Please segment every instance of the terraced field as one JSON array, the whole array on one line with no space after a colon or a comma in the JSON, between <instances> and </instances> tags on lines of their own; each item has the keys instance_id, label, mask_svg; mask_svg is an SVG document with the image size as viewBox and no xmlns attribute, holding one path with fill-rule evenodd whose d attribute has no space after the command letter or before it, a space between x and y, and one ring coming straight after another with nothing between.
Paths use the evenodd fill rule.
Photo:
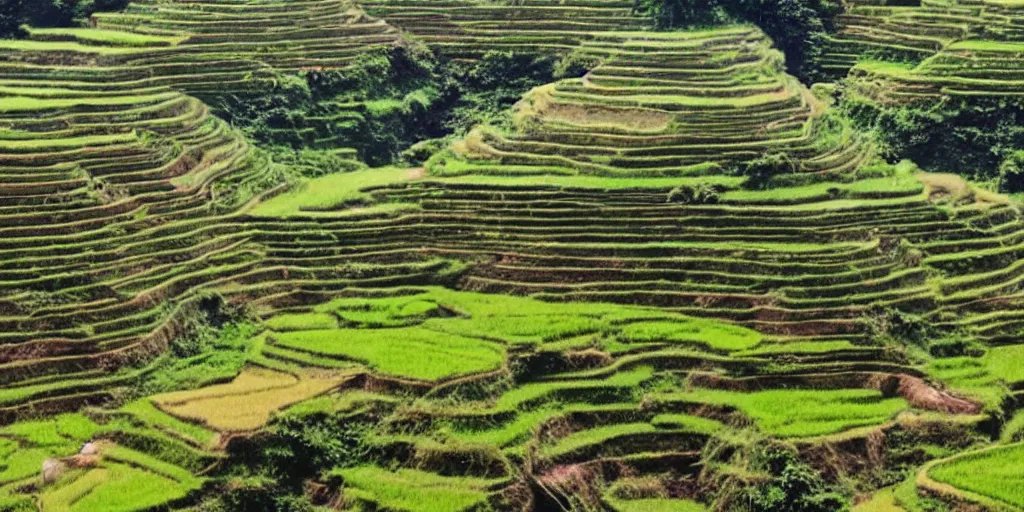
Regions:
<instances>
[{"instance_id":1,"label":"terraced field","mask_svg":"<svg viewBox=\"0 0 1024 512\"><path fill-rule=\"evenodd\" d=\"M602 59L602 63L581 79L561 81L532 90L517 107L517 131L509 136L480 127L454 148L468 163L444 161L431 171L438 174L589 174L607 176L684 176L722 173L725 168L756 158L769 151L786 152L798 161L797 170L825 181L829 174L852 174L871 151L838 121L823 119L823 106L801 85L782 71L782 59L759 30L742 27L703 33L669 33L665 35L599 36L580 47Z\"/></svg>"},{"instance_id":2,"label":"terraced field","mask_svg":"<svg viewBox=\"0 0 1024 512\"><path fill-rule=\"evenodd\" d=\"M958 499L965 495L971 500L984 504L990 508L1008 510L1024 506L1021 494L1020 472L1016 469L1020 465L1021 449L1019 444L989 449L936 462L924 468L918 478L919 485L927 486L937 494L948 493Z\"/></svg>"},{"instance_id":3,"label":"terraced field","mask_svg":"<svg viewBox=\"0 0 1024 512\"><path fill-rule=\"evenodd\" d=\"M612 0L529 1L506 4L469 1L144 1L92 17L90 28L28 29L27 38L0 43L0 511L261 510L713 510L868 510L1020 510L1021 401L1024 397L1022 221L1019 204L954 176L920 172L912 162L882 163L871 140L833 109L829 98L784 72L784 59L760 29L745 24L663 33L631 3ZM586 58L587 72L524 91L508 126L484 123L445 144L421 168L401 165L302 178L214 114L214 106L310 69L345 71L364 54L408 44L419 39L444 60L477 61L493 50ZM908 102L956 95L1013 96L1020 34L1013 3L927 4L920 7L851 6L833 43L856 57L832 54L837 71L849 63L856 92L877 101ZM310 146L347 147L333 119L312 119ZM801 501L790 478L802 478L818 509Z\"/></svg>"},{"instance_id":4,"label":"terraced field","mask_svg":"<svg viewBox=\"0 0 1024 512\"><path fill-rule=\"evenodd\" d=\"M896 170L893 176L849 183L831 182L761 192L729 189L735 178L722 177L717 184L724 189L717 204L688 204L669 201L673 187L687 187L687 178L638 180L623 178L547 178L545 187L532 177L480 177L430 178L372 189L368 194L382 208L398 210L388 218L338 218L317 210L308 221L286 216L287 222L259 217L262 210L282 215L279 206L295 199L284 195L253 211L254 220L267 230L284 229L279 237L290 241L299 230L319 229L325 233L324 244L265 241L271 253L312 264L340 258L373 258L383 262L411 254L444 258L472 258L476 263L462 275L459 285L473 290L536 295L551 300L600 300L669 307L684 313L729 319L774 335L865 337L870 322L864 315L875 306L901 307L930 316L935 323L968 328L994 342L1013 337L1019 327L1008 311L992 317L990 308L1013 300L1014 258L999 262L1004 236L1013 237L1019 220L1012 204L974 200L944 212L930 198L946 191ZM963 247L977 244L977 253L962 252Z\"/></svg>"},{"instance_id":5,"label":"terraced field","mask_svg":"<svg viewBox=\"0 0 1024 512\"><path fill-rule=\"evenodd\" d=\"M1019 98L1023 90L1020 65L1024 32L1024 5L1014 2L923 1L920 6L890 6L856 2L837 21L839 28L822 60L822 68L839 78L849 72L858 91L883 104L918 105L931 106L944 99Z\"/></svg>"},{"instance_id":6,"label":"terraced field","mask_svg":"<svg viewBox=\"0 0 1024 512\"><path fill-rule=\"evenodd\" d=\"M1016 2L984 1L978 2L925 0L916 5L896 2L855 1L849 4L847 11L837 19L839 28L831 43L828 60L831 69L843 74L865 55L908 58L920 61L932 56L953 43L966 40L1020 41L1024 36L1021 30L1024 9Z\"/></svg>"},{"instance_id":7,"label":"terraced field","mask_svg":"<svg viewBox=\"0 0 1024 512\"><path fill-rule=\"evenodd\" d=\"M149 36L179 37L177 44L123 57L116 63L148 70L155 76L164 76L178 89L193 95L218 96L265 85L249 76L264 70L291 71L312 67L329 69L347 66L361 53L392 44L398 37L396 29L381 20L369 18L353 4L338 0L282 2L134 2L122 13L95 14L91 21L98 29ZM202 73L196 73L196 64L202 64Z\"/></svg>"},{"instance_id":8,"label":"terraced field","mask_svg":"<svg viewBox=\"0 0 1024 512\"><path fill-rule=\"evenodd\" d=\"M549 0L528 0L505 4L500 3L484 4L470 0L439 1L427 0L374 0L360 3L371 15L377 16L421 39L442 55L456 59L475 60L488 51L520 51L545 54L569 52L604 33L645 30L653 27L653 21L637 13L635 4L622 0L596 0L565 2Z\"/></svg>"}]
</instances>

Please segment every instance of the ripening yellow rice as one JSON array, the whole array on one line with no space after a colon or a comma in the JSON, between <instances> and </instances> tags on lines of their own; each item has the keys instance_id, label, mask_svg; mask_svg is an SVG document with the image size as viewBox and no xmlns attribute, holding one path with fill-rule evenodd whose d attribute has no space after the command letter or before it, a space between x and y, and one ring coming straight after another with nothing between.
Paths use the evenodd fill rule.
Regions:
<instances>
[{"instance_id":1,"label":"ripening yellow rice","mask_svg":"<svg viewBox=\"0 0 1024 512\"><path fill-rule=\"evenodd\" d=\"M247 431L256 429L267 423L275 412L293 404L318 395L337 387L351 377L351 373L304 373L296 375L266 369L249 367L230 383L211 386L197 390L171 393L154 397L153 401L163 410L182 419L202 423L215 430L223 432Z\"/></svg>"}]
</instances>

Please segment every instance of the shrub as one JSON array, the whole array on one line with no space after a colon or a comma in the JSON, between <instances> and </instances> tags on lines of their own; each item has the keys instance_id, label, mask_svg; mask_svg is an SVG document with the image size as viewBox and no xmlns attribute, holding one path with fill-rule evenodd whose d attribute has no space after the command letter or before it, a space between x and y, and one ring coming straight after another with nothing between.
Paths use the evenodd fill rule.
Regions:
<instances>
[{"instance_id":1,"label":"shrub","mask_svg":"<svg viewBox=\"0 0 1024 512\"><path fill-rule=\"evenodd\" d=\"M914 161L921 161L926 155L921 153L934 151L932 140L938 136L940 131L944 129L945 115L934 111L927 111L910 108L883 110L877 117L876 124L878 132L884 137L883 154L890 159L901 158L908 158Z\"/></svg>"},{"instance_id":2,"label":"shrub","mask_svg":"<svg viewBox=\"0 0 1024 512\"><path fill-rule=\"evenodd\" d=\"M785 444L770 441L753 443L746 454L748 467L755 474L762 474L767 477L754 482L744 482L740 485L724 485L716 498L715 510L734 510L748 512L835 512L849 510L848 497L841 493L837 487L826 482L820 473L799 459L796 450Z\"/></svg>"},{"instance_id":3,"label":"shrub","mask_svg":"<svg viewBox=\"0 0 1024 512\"><path fill-rule=\"evenodd\" d=\"M782 175L796 173L799 169L799 164L786 153L771 153L740 165L740 173L748 178L743 187L754 189L767 189L773 178Z\"/></svg>"},{"instance_id":4,"label":"shrub","mask_svg":"<svg viewBox=\"0 0 1024 512\"><path fill-rule=\"evenodd\" d=\"M970 357L982 357L985 353L985 349L977 342L968 338L962 337L947 337L930 342L928 349L930 354L934 357L939 357L943 358L969 356Z\"/></svg>"},{"instance_id":5,"label":"shrub","mask_svg":"<svg viewBox=\"0 0 1024 512\"><path fill-rule=\"evenodd\" d=\"M504 51L491 51L474 63L452 62L440 65L426 46L419 42L402 41L395 45L361 54L349 67L339 70L312 68L296 73L261 74L258 78L272 83L251 93L218 99L218 112L253 138L282 152L279 147L298 149L329 139L332 146L356 149L359 159L372 166L384 166L405 157L414 162L422 162L429 157L420 149L402 153L419 141L461 134L477 124L489 122L497 126L511 125L509 109L529 89L552 80L556 57ZM595 64L582 53L564 58L560 70L568 76ZM307 155L287 156L282 161L302 167L300 174L310 175ZM326 160L327 167L338 168L350 164ZM327 123L316 120L333 119Z\"/></svg>"},{"instance_id":6,"label":"shrub","mask_svg":"<svg viewBox=\"0 0 1024 512\"><path fill-rule=\"evenodd\" d=\"M853 94L843 94L839 105L861 130L869 130L874 132L882 156L892 163L906 158L913 161L927 171L952 172L977 180L997 180L1001 189L1006 192L1024 191L1024 179L1018 176L1024 157L1015 156L1024 146L1024 101L988 98L970 98L959 100L947 100L928 107L898 106L887 107Z\"/></svg>"},{"instance_id":7,"label":"shrub","mask_svg":"<svg viewBox=\"0 0 1024 512\"><path fill-rule=\"evenodd\" d=\"M1001 165L999 171L999 187L1001 191L1011 193L1021 192L1024 191L1024 150L1018 150L1008 156Z\"/></svg>"},{"instance_id":8,"label":"shrub","mask_svg":"<svg viewBox=\"0 0 1024 512\"><path fill-rule=\"evenodd\" d=\"M574 78L581 77L599 65L601 60L597 57L579 49L577 49L564 57L555 64L553 70L553 77L557 79Z\"/></svg>"},{"instance_id":9,"label":"shrub","mask_svg":"<svg viewBox=\"0 0 1024 512\"><path fill-rule=\"evenodd\" d=\"M641 0L640 5L642 10L655 19L658 28L665 29L691 25L708 25L724 21L724 10L722 4L717 0Z\"/></svg>"},{"instance_id":10,"label":"shrub","mask_svg":"<svg viewBox=\"0 0 1024 512\"><path fill-rule=\"evenodd\" d=\"M64 27L76 25L84 18L88 18L92 13L100 11L110 11L123 9L127 4L129 0L0 0L0 37L16 37L22 35L19 26L25 24L40 27Z\"/></svg>"},{"instance_id":11,"label":"shrub","mask_svg":"<svg viewBox=\"0 0 1024 512\"><path fill-rule=\"evenodd\" d=\"M446 148L450 141L446 138L437 138L420 141L414 144L400 154L406 162L417 165L422 165L434 156L438 154Z\"/></svg>"},{"instance_id":12,"label":"shrub","mask_svg":"<svg viewBox=\"0 0 1024 512\"><path fill-rule=\"evenodd\" d=\"M124 9L128 4L130 0L79 0L76 10L76 18L87 18L96 12L113 11L118 11Z\"/></svg>"},{"instance_id":13,"label":"shrub","mask_svg":"<svg viewBox=\"0 0 1024 512\"><path fill-rule=\"evenodd\" d=\"M259 77L273 84L248 94L219 99L219 112L256 140L267 145L297 149L311 146L322 138L331 138L338 146L354 148L362 161L374 166L386 165L396 160L402 150L417 141L442 135L441 116L434 111L444 107L447 93L432 54L423 44L404 41L400 44L367 52L356 57L352 65L340 70L312 68L296 73L276 73ZM321 172L307 172L319 163L327 169L352 169L352 162L304 152L297 155L284 155L285 162L300 166L302 175L328 174L328 170ZM320 124L310 124L310 119L338 119ZM305 128L317 128L316 132Z\"/></svg>"},{"instance_id":14,"label":"shrub","mask_svg":"<svg viewBox=\"0 0 1024 512\"><path fill-rule=\"evenodd\" d=\"M361 163L355 160L345 158L333 152L324 150L304 149L297 150L284 146L273 146L270 151L274 162L284 164L296 174L303 177L314 178L336 173L352 171L364 167Z\"/></svg>"},{"instance_id":15,"label":"shrub","mask_svg":"<svg viewBox=\"0 0 1024 512\"><path fill-rule=\"evenodd\" d=\"M184 315L182 333L170 341L168 352L156 360L144 379L130 391L129 397L140 397L170 391L197 388L215 381L229 379L235 376L245 364L248 352L259 329L256 324L248 322L248 315L244 310L226 307L219 296L211 295L199 301L199 306Z\"/></svg>"},{"instance_id":16,"label":"shrub","mask_svg":"<svg viewBox=\"0 0 1024 512\"><path fill-rule=\"evenodd\" d=\"M667 201L689 204L713 204L719 202L719 191L715 186L702 183L695 185L689 185L677 187L670 191L668 195Z\"/></svg>"},{"instance_id":17,"label":"shrub","mask_svg":"<svg viewBox=\"0 0 1024 512\"><path fill-rule=\"evenodd\" d=\"M537 82L547 82L553 74L554 61L552 57L540 56L530 53L524 53L492 50L485 53L481 58L465 71L464 76L467 85L472 89L481 91L486 90L513 88L517 90L516 98L522 95L522 90Z\"/></svg>"},{"instance_id":18,"label":"shrub","mask_svg":"<svg viewBox=\"0 0 1024 512\"><path fill-rule=\"evenodd\" d=\"M398 96L423 86L425 81L430 81L438 66L430 50L420 43L403 40L400 44L386 48L368 51L359 55L351 65L341 70L327 70L316 68L305 70L300 75L308 85L314 99L332 99L340 94L351 100L364 100Z\"/></svg>"},{"instance_id":19,"label":"shrub","mask_svg":"<svg viewBox=\"0 0 1024 512\"><path fill-rule=\"evenodd\" d=\"M371 424L354 418L344 418L328 413L316 412L309 414L283 414L273 425L268 438L261 443L262 449L261 461L269 473L277 475L283 482L297 483L321 470L333 467L350 467L369 461L370 449L367 439Z\"/></svg>"},{"instance_id":20,"label":"shrub","mask_svg":"<svg viewBox=\"0 0 1024 512\"><path fill-rule=\"evenodd\" d=\"M280 496L275 499L274 503L276 512L315 512L323 509L314 505L306 496L289 496Z\"/></svg>"},{"instance_id":21,"label":"shrub","mask_svg":"<svg viewBox=\"0 0 1024 512\"><path fill-rule=\"evenodd\" d=\"M849 509L846 498L826 483L818 472L798 459L794 450L780 445L770 443L755 450L755 462L765 468L772 477L768 482L748 487L743 491L751 512L835 512Z\"/></svg>"},{"instance_id":22,"label":"shrub","mask_svg":"<svg viewBox=\"0 0 1024 512\"><path fill-rule=\"evenodd\" d=\"M23 10L22 15L24 21L31 25L41 27L64 26L70 26L74 20L78 5L77 0L22 0Z\"/></svg>"},{"instance_id":23,"label":"shrub","mask_svg":"<svg viewBox=\"0 0 1024 512\"><path fill-rule=\"evenodd\" d=\"M19 32L19 26L21 22L22 0L0 0L0 37L9 37L15 35Z\"/></svg>"},{"instance_id":24,"label":"shrub","mask_svg":"<svg viewBox=\"0 0 1024 512\"><path fill-rule=\"evenodd\" d=\"M873 307L868 314L868 321L875 338L887 343L903 346L911 345L924 347L928 339L934 335L933 330L927 321L921 317L892 308L886 307Z\"/></svg>"},{"instance_id":25,"label":"shrub","mask_svg":"<svg viewBox=\"0 0 1024 512\"><path fill-rule=\"evenodd\" d=\"M501 127L510 127L512 121L509 107L519 101L524 93L535 87L554 80L555 57L507 51L488 51L476 63L463 65L455 64L449 69L450 81L456 84L457 97L445 119L445 128L452 133L462 133L476 125L486 123Z\"/></svg>"}]
</instances>

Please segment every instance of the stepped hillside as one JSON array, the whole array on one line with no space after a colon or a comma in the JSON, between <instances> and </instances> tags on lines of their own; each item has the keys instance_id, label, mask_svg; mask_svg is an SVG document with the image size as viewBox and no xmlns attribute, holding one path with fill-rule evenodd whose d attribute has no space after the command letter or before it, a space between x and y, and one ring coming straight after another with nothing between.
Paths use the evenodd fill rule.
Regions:
<instances>
[{"instance_id":1,"label":"stepped hillside","mask_svg":"<svg viewBox=\"0 0 1024 512\"><path fill-rule=\"evenodd\" d=\"M488 51L507 50L549 54L570 51L607 32L632 32L653 28L653 20L637 13L635 4L621 0L604 0L565 2L546 0L525 0L521 2L484 4L473 1L377 0L360 4L371 14L379 17L421 39L441 54L451 58L474 60Z\"/></svg>"},{"instance_id":2,"label":"stepped hillside","mask_svg":"<svg viewBox=\"0 0 1024 512\"><path fill-rule=\"evenodd\" d=\"M878 131L883 154L889 157L908 156L929 170L953 171L993 184L1003 191L1017 193L1022 186L1011 171L1021 157L1016 150L1022 145L1020 96L1024 91L1021 68L1024 40L1024 3L1009 1L926 1L919 2L850 2L835 21L836 31L828 36L816 63L823 75L840 82L841 106L860 127Z\"/></svg>"},{"instance_id":3,"label":"stepped hillside","mask_svg":"<svg viewBox=\"0 0 1024 512\"><path fill-rule=\"evenodd\" d=\"M707 27L668 30L649 5L615 0L485 2L473 0L140 0L114 12L95 13L80 27L35 28L0 45L0 511L481 511L486 510L963 511L1024 509L1024 342L1024 221L1018 201L954 173L924 172L864 120L864 109L927 108L954 100L1013 103L1023 35L1014 2L924 2L920 7L851 1L822 48L821 61L838 82L810 86L786 71L786 57L760 26L729 18Z\"/></svg>"},{"instance_id":4,"label":"stepped hillside","mask_svg":"<svg viewBox=\"0 0 1024 512\"><path fill-rule=\"evenodd\" d=\"M516 131L509 136L482 127L470 133L458 148L470 162L470 168L457 164L441 165L437 173L488 172L488 166L502 165L491 174L538 173L616 176L667 176L720 174L731 167L757 158L766 152L785 152L798 161L796 170L807 174L807 181L839 180L855 172L870 155L870 147L838 121L825 118L825 106L782 68L782 57L759 30L746 27L703 33L670 33L666 35L600 35L580 48L601 62L582 78L561 81L532 90L516 108Z\"/></svg>"},{"instance_id":5,"label":"stepped hillside","mask_svg":"<svg viewBox=\"0 0 1024 512\"><path fill-rule=\"evenodd\" d=\"M1012 43L1024 40L1024 5L1017 2L989 1L939 1L925 0L916 5L900 5L895 2L855 1L837 20L838 30L831 40L826 52L827 68L843 75L865 57L899 57L919 62L924 61L964 42L982 41Z\"/></svg>"}]
</instances>

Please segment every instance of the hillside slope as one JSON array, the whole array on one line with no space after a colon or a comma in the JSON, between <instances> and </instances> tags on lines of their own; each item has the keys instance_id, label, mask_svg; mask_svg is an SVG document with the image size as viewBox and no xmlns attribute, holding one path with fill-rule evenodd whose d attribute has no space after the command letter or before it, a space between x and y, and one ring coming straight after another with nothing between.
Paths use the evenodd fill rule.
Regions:
<instances>
[{"instance_id":1,"label":"hillside slope","mask_svg":"<svg viewBox=\"0 0 1024 512\"><path fill-rule=\"evenodd\" d=\"M953 175L921 172L912 162L887 163L878 158L882 141L845 116L844 101L931 101L961 93L996 101L1012 94L1016 32L1011 4L909 8L853 6L835 39L933 52L917 66L833 56L853 68L838 109L828 87L810 88L785 72L783 57L759 28L745 24L662 33L630 3L616 0L531 0L509 4L467 1L135 1L122 13L96 14L90 28L30 29L28 39L0 41L0 411L0 510L426 510L836 510L886 505L901 510L1022 510L1019 467L1024 387L1022 220L1019 204ZM441 63L489 62L497 49L587 64L578 74L527 90L510 112L445 139L423 164L306 175L216 115L225 104L313 73L359 73L361 55L423 43ZM379 99L331 105L338 118L299 119L312 132L302 139L350 162L357 158L338 113L379 110ZM1000 20L955 32L930 21L941 15ZM916 32L883 29L906 18L927 25L922 37L890 42ZM950 75L952 68L978 70L986 79ZM1005 42L971 42L974 34Z\"/></svg>"}]
</instances>

